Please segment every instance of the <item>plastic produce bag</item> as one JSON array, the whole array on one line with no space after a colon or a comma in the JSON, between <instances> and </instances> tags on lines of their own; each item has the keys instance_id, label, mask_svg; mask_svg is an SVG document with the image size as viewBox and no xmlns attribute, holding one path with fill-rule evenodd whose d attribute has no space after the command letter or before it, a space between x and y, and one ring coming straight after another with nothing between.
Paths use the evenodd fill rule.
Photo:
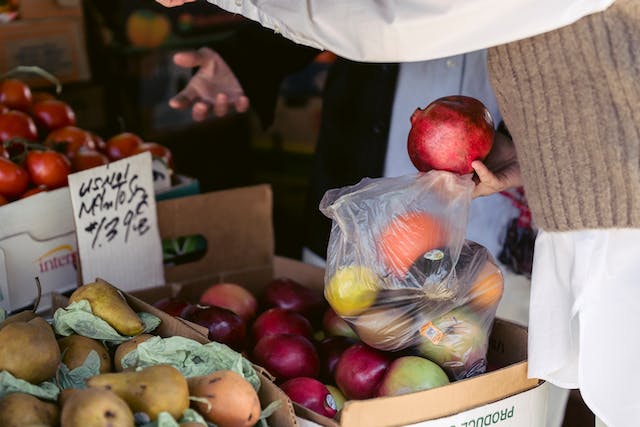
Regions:
<instances>
[{"instance_id":1,"label":"plastic produce bag","mask_svg":"<svg viewBox=\"0 0 640 427\"><path fill-rule=\"evenodd\" d=\"M364 343L386 351L410 350L439 364L452 379L466 378L485 371L488 338L503 287L502 275L489 251L479 244L465 240L473 183L470 177L442 171L431 171L427 173L390 178L364 179L356 185L327 191L319 206L323 213L333 220L325 276L325 297L336 313L348 322Z\"/></svg>"}]
</instances>

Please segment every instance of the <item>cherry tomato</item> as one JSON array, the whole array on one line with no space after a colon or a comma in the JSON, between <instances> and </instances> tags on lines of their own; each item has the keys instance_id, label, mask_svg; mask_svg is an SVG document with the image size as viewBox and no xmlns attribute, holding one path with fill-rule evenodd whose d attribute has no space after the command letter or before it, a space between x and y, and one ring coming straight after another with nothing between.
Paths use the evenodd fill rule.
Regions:
<instances>
[{"instance_id":1,"label":"cherry tomato","mask_svg":"<svg viewBox=\"0 0 640 427\"><path fill-rule=\"evenodd\" d=\"M37 186L39 187L34 187L24 192L20 197L20 199L23 199L38 193L45 192L47 191L47 188L43 186Z\"/></svg>"},{"instance_id":2,"label":"cherry tomato","mask_svg":"<svg viewBox=\"0 0 640 427\"><path fill-rule=\"evenodd\" d=\"M17 197L23 193L27 188L29 181L29 175L23 168L10 160L4 158L0 158L0 195L1 195L7 198L12 198Z\"/></svg>"},{"instance_id":3,"label":"cherry tomato","mask_svg":"<svg viewBox=\"0 0 640 427\"><path fill-rule=\"evenodd\" d=\"M74 171L80 171L103 165L104 165L110 162L106 155L96 150L85 147L81 147L76 153L76 154L71 161L72 165Z\"/></svg>"},{"instance_id":4,"label":"cherry tomato","mask_svg":"<svg viewBox=\"0 0 640 427\"><path fill-rule=\"evenodd\" d=\"M12 111L0 114L0 143L3 143L14 137L20 137L32 141L37 141L38 138L36 125L30 116L20 111Z\"/></svg>"},{"instance_id":5,"label":"cherry tomato","mask_svg":"<svg viewBox=\"0 0 640 427\"><path fill-rule=\"evenodd\" d=\"M143 144L143 140L136 134L128 132L123 132L109 138L106 143L106 155L112 160L119 160L132 155L139 146Z\"/></svg>"},{"instance_id":6,"label":"cherry tomato","mask_svg":"<svg viewBox=\"0 0 640 427\"><path fill-rule=\"evenodd\" d=\"M36 123L43 131L48 132L67 126L74 126L76 123L76 118L75 113L71 107L66 103L62 101L53 99L55 100L45 100L34 103L32 108L31 115L33 116Z\"/></svg>"},{"instance_id":7,"label":"cherry tomato","mask_svg":"<svg viewBox=\"0 0 640 427\"><path fill-rule=\"evenodd\" d=\"M166 163L168 167L173 168L173 161L172 154L171 150L167 147L158 143L152 142L145 142L136 148L133 154L138 154L147 151L151 153L153 158L158 158L162 160Z\"/></svg>"},{"instance_id":8,"label":"cherry tomato","mask_svg":"<svg viewBox=\"0 0 640 427\"><path fill-rule=\"evenodd\" d=\"M0 102L11 109L13 109L28 112L32 104L32 93L29 86L21 80L9 78L1 81L0 84Z\"/></svg>"},{"instance_id":9,"label":"cherry tomato","mask_svg":"<svg viewBox=\"0 0 640 427\"><path fill-rule=\"evenodd\" d=\"M25 160L25 165L32 182L37 186L44 186L48 189L53 189L67 185L67 178L71 171L71 164L68 158L64 155L55 151L51 150L44 151L40 150L32 150L27 153Z\"/></svg>"},{"instance_id":10,"label":"cherry tomato","mask_svg":"<svg viewBox=\"0 0 640 427\"><path fill-rule=\"evenodd\" d=\"M63 148L63 152L70 158L72 158L80 147L86 147L91 149L95 149L95 143L91 133L89 131L73 126L66 126L61 128L54 130L47 135L44 144L49 147L58 150L59 146Z\"/></svg>"}]
</instances>

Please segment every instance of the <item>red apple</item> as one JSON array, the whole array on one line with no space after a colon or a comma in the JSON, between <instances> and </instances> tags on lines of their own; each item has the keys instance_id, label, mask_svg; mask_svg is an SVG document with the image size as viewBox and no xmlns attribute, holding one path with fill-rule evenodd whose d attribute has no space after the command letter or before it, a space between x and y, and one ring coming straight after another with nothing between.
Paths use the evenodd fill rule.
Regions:
<instances>
[{"instance_id":1,"label":"red apple","mask_svg":"<svg viewBox=\"0 0 640 427\"><path fill-rule=\"evenodd\" d=\"M298 377L287 380L279 386L291 400L317 413L326 417L333 418L337 413L337 406L332 394L324 384L316 379L307 377Z\"/></svg>"},{"instance_id":2,"label":"red apple","mask_svg":"<svg viewBox=\"0 0 640 427\"><path fill-rule=\"evenodd\" d=\"M252 336L255 343L266 335L279 334L283 333L300 335L305 337L311 339L313 335L313 330L309 321L301 314L290 310L274 307L260 314L256 319L252 326Z\"/></svg>"},{"instance_id":3,"label":"red apple","mask_svg":"<svg viewBox=\"0 0 640 427\"><path fill-rule=\"evenodd\" d=\"M255 345L252 353L254 362L263 367L280 381L298 377L317 377L319 372L319 356L312 342L303 336L290 334L273 334L264 336Z\"/></svg>"},{"instance_id":4,"label":"red apple","mask_svg":"<svg viewBox=\"0 0 640 427\"><path fill-rule=\"evenodd\" d=\"M280 277L272 280L265 286L262 298L262 302L265 307L277 307L298 312L304 315L313 322L319 319L324 310L325 304L322 291L309 288L292 279L284 277Z\"/></svg>"},{"instance_id":5,"label":"red apple","mask_svg":"<svg viewBox=\"0 0 640 427\"><path fill-rule=\"evenodd\" d=\"M417 347L418 353L438 364L454 380L466 378L486 372L486 356L488 345L488 332L483 328L481 320L475 315L461 308L457 308L437 318L423 324L421 331L424 336Z\"/></svg>"},{"instance_id":6,"label":"red apple","mask_svg":"<svg viewBox=\"0 0 640 427\"><path fill-rule=\"evenodd\" d=\"M242 318L230 310L221 307L213 306L202 306L198 305L191 309L184 310L185 319L208 328L208 336L210 340L225 344L236 351L240 351L244 348L246 335L246 325Z\"/></svg>"},{"instance_id":7,"label":"red apple","mask_svg":"<svg viewBox=\"0 0 640 427\"><path fill-rule=\"evenodd\" d=\"M378 396L394 396L426 390L444 385L449 384L449 380L447 374L435 363L425 358L417 356L403 356L394 360L390 365L383 378L377 393Z\"/></svg>"},{"instance_id":8,"label":"red apple","mask_svg":"<svg viewBox=\"0 0 640 427\"><path fill-rule=\"evenodd\" d=\"M367 399L375 396L379 386L391 362L390 356L382 351L377 350L362 343L356 343L344 351L337 364L335 370L335 377L336 383L347 399Z\"/></svg>"},{"instance_id":9,"label":"red apple","mask_svg":"<svg viewBox=\"0 0 640 427\"><path fill-rule=\"evenodd\" d=\"M163 298L153 303L154 307L158 308L163 311L175 317L184 317L185 310L193 306L185 300L180 299L176 298L168 297L167 298Z\"/></svg>"},{"instance_id":10,"label":"red apple","mask_svg":"<svg viewBox=\"0 0 640 427\"><path fill-rule=\"evenodd\" d=\"M229 309L241 317L248 322L255 316L258 308L258 304L256 299L253 294L239 284L231 283L217 283L207 288L201 296L199 303L202 305L213 305Z\"/></svg>"},{"instance_id":11,"label":"red apple","mask_svg":"<svg viewBox=\"0 0 640 427\"><path fill-rule=\"evenodd\" d=\"M329 382L334 382L334 376L335 368L343 352L352 345L357 342L354 338L342 336L332 336L324 339L317 344L318 352L320 357L321 369L320 374L323 379Z\"/></svg>"},{"instance_id":12,"label":"red apple","mask_svg":"<svg viewBox=\"0 0 640 427\"><path fill-rule=\"evenodd\" d=\"M329 306L325 311L322 320L322 326L325 333L329 336L342 336L349 337L357 339L358 337L356 333L346 321L341 317Z\"/></svg>"},{"instance_id":13,"label":"red apple","mask_svg":"<svg viewBox=\"0 0 640 427\"><path fill-rule=\"evenodd\" d=\"M493 120L489 112L482 102L472 97L456 95L440 98L432 102L424 109L416 109L410 118L411 124L407 146L410 159L414 165L419 171L426 172L433 169L450 171L459 174L466 174L474 171L470 164L475 160L483 160L487 155L492 147L494 134L494 125Z\"/></svg>"}]
</instances>

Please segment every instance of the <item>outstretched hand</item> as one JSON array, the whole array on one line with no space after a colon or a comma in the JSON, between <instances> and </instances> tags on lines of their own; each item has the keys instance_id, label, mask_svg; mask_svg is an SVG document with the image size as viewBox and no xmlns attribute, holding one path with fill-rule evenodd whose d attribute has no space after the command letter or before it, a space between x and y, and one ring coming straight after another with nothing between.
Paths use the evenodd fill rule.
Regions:
<instances>
[{"instance_id":1,"label":"outstretched hand","mask_svg":"<svg viewBox=\"0 0 640 427\"><path fill-rule=\"evenodd\" d=\"M155 1L166 7L174 7L184 5L182 4L193 2L197 0L157 0Z\"/></svg>"},{"instance_id":2,"label":"outstretched hand","mask_svg":"<svg viewBox=\"0 0 640 427\"><path fill-rule=\"evenodd\" d=\"M522 185L522 178L519 164L517 160L515 148L510 138L500 132L496 132L492 149L484 162L477 160L472 162L472 166L475 171L474 181L477 183L473 193L473 197L487 196L514 187L518 187Z\"/></svg>"},{"instance_id":3,"label":"outstretched hand","mask_svg":"<svg viewBox=\"0 0 640 427\"><path fill-rule=\"evenodd\" d=\"M181 67L188 68L198 67L198 70L182 91L169 100L169 105L175 109L185 109L191 107L192 111L192 116L195 121L203 121L211 112L219 117L225 116L234 109L238 112L246 112L249 106L249 101L235 75L218 53L204 46L196 51L180 52L175 54L173 58L175 64ZM162 2L167 3L176 3L176 0Z\"/></svg>"}]
</instances>

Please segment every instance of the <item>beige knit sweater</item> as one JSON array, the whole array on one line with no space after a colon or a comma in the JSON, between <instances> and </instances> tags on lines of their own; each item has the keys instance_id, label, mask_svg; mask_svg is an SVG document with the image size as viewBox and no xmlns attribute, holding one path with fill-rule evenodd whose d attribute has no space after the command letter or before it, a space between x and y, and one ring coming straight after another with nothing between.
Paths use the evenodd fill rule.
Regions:
<instances>
[{"instance_id":1,"label":"beige knit sweater","mask_svg":"<svg viewBox=\"0 0 640 427\"><path fill-rule=\"evenodd\" d=\"M618 0L604 12L588 16L569 26L531 38L490 49L489 66L492 82L504 120L513 137L522 171L526 194L536 225L548 231L578 230L587 228L640 227L640 0Z\"/></svg>"}]
</instances>

